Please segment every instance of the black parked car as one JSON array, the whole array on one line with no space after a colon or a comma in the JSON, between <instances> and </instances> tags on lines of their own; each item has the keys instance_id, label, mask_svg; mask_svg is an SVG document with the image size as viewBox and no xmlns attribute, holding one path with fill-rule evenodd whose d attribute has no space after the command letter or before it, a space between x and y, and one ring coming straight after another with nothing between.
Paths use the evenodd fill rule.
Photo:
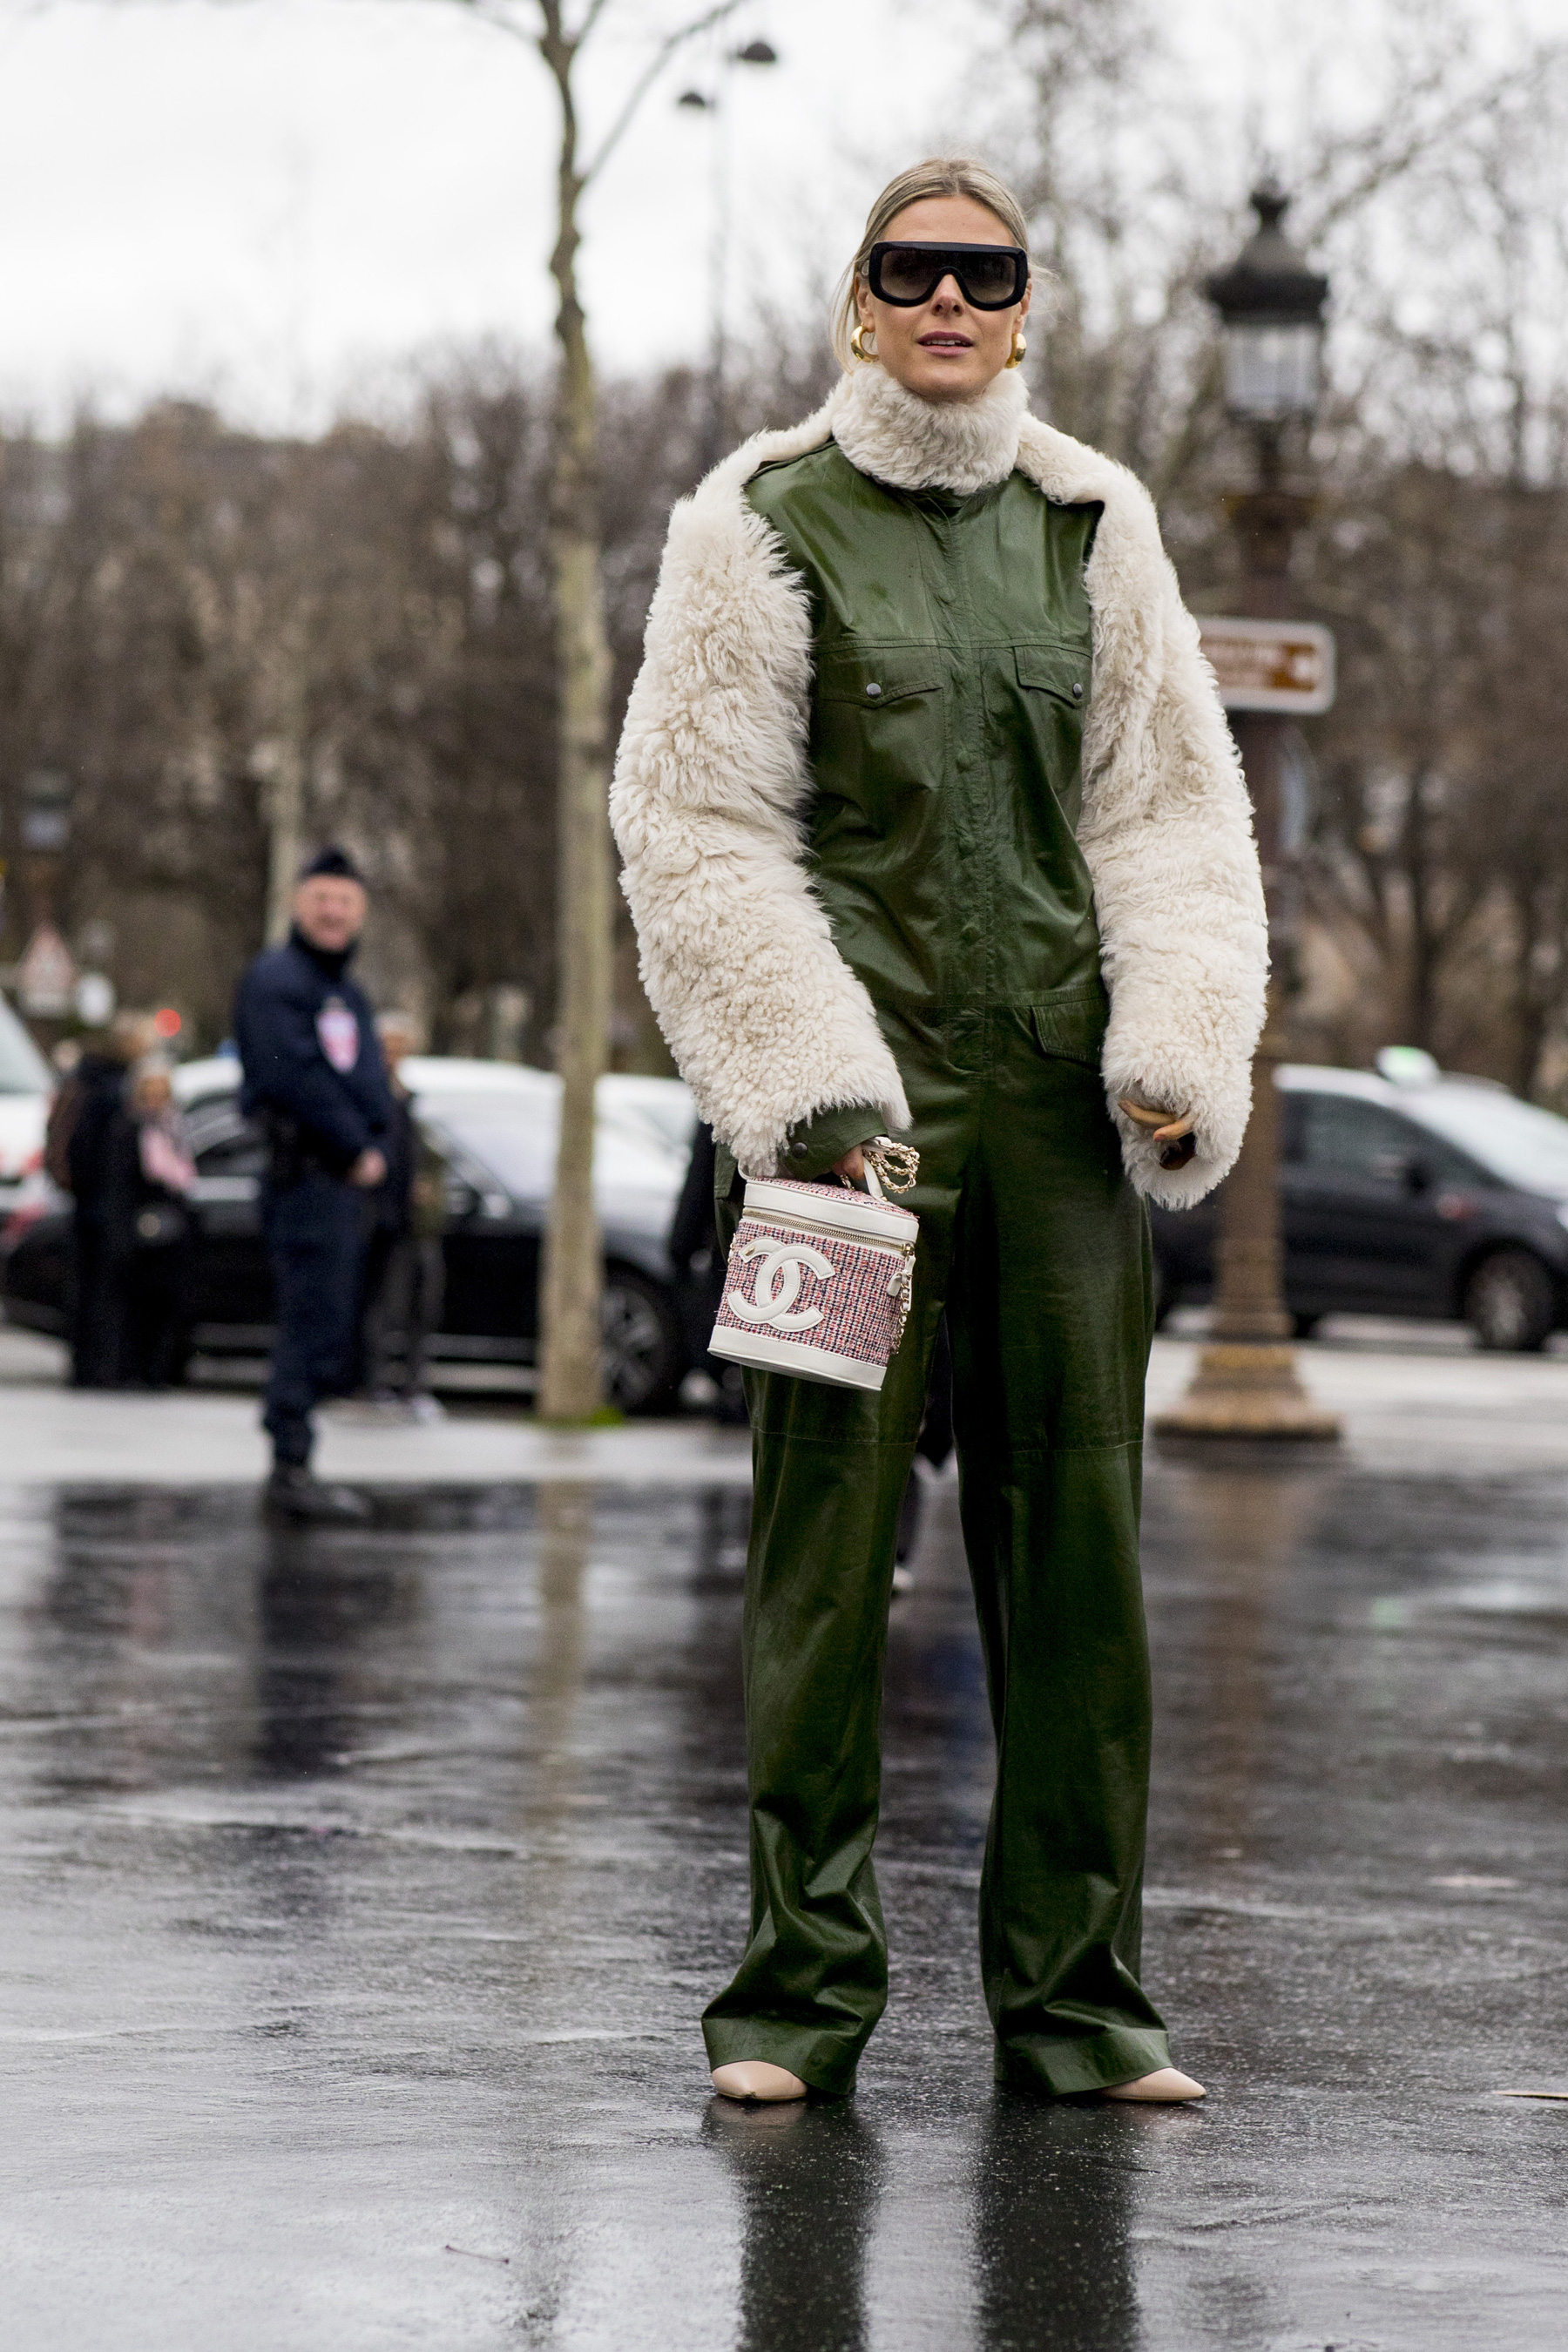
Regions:
<instances>
[{"instance_id":1,"label":"black parked car","mask_svg":"<svg viewBox=\"0 0 1568 2352\"><path fill-rule=\"evenodd\" d=\"M404 1063L418 1118L447 1166L446 1309L434 1359L529 1366L535 1360L540 1250L555 1155L559 1082L549 1074L504 1065L427 1057ZM605 1242L605 1335L606 1392L626 1411L654 1412L669 1405L690 1363L666 1242L696 1119L686 1088L672 1081L611 1076L601 1082L595 1186ZM238 1108L237 1065L220 1060L184 1066L175 1077L198 1168L187 1353L255 1355L271 1343L272 1294L258 1213L264 1145ZM56 1336L66 1331L71 1251L70 1209L62 1203L16 1217L0 1244L0 1294L6 1321Z\"/></svg>"},{"instance_id":2,"label":"black parked car","mask_svg":"<svg viewBox=\"0 0 1568 2352\"><path fill-rule=\"evenodd\" d=\"M1554 1329L1568 1326L1568 1122L1485 1081L1432 1074L1415 1083L1394 1083L1378 1075L1304 1066L1281 1067L1281 1195L1287 1303L1302 1337L1325 1315L1348 1312L1467 1321L1488 1349L1539 1350ZM1192 1213L1154 1212L1152 1222L1163 1310L1209 1297L1217 1213L1214 1198Z\"/></svg>"}]
</instances>

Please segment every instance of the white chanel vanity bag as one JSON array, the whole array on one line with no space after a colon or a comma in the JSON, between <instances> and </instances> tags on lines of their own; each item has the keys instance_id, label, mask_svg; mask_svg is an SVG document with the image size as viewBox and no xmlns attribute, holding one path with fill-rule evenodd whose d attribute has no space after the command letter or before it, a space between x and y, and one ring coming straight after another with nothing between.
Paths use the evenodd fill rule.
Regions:
<instances>
[{"instance_id":1,"label":"white chanel vanity bag","mask_svg":"<svg viewBox=\"0 0 1568 2352\"><path fill-rule=\"evenodd\" d=\"M731 1248L725 1285L710 1347L715 1355L824 1383L879 1391L908 1320L919 1219L884 1197L877 1162L895 1190L908 1190L919 1163L913 1150L879 1140L866 1152L867 1192L781 1178L746 1181L742 1216Z\"/></svg>"}]
</instances>

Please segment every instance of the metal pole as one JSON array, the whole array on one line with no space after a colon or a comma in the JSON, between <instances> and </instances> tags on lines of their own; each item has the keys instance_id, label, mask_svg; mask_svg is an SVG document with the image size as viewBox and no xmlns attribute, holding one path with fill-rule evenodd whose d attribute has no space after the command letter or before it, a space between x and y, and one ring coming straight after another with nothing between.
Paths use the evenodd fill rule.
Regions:
<instances>
[{"instance_id":1,"label":"metal pole","mask_svg":"<svg viewBox=\"0 0 1568 2352\"><path fill-rule=\"evenodd\" d=\"M707 392L707 408L702 438L702 470L705 475L726 453L727 287L729 255L729 153L728 107L731 58L727 54L719 61L714 96L708 103L710 142L710 354Z\"/></svg>"},{"instance_id":2,"label":"metal pole","mask_svg":"<svg viewBox=\"0 0 1568 2352\"><path fill-rule=\"evenodd\" d=\"M725 455L729 438L727 388L728 329L727 311L731 201L731 160L728 110L731 74L734 66L772 67L780 61L771 44L758 37L738 50L718 44L714 51L712 96L694 89L684 93L677 104L706 114L712 143L710 159L710 349L706 413L700 446L702 473L708 472Z\"/></svg>"},{"instance_id":3,"label":"metal pole","mask_svg":"<svg viewBox=\"0 0 1568 2352\"><path fill-rule=\"evenodd\" d=\"M1157 1434L1334 1440L1342 1433L1337 1417L1316 1404L1300 1382L1283 1289L1283 1250L1279 1193L1279 1106L1275 1070L1288 1057L1288 1003L1297 923L1293 845L1288 845L1283 819L1283 768L1290 721L1273 713L1237 713L1232 722L1253 804L1268 918L1272 966L1265 1027L1255 1059L1252 1116L1237 1164L1220 1190L1212 1328L1185 1395L1152 1424ZM1239 541L1244 579L1243 614L1259 620L1290 617L1289 562L1296 534L1313 511L1314 501L1281 488L1279 433L1266 425L1258 434L1258 487L1226 500L1227 516Z\"/></svg>"}]
</instances>

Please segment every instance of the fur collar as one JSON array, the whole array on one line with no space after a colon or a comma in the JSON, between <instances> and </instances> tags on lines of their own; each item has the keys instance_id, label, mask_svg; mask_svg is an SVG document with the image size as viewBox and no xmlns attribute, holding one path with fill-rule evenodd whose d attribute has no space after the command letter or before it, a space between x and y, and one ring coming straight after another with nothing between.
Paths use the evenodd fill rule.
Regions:
<instances>
[{"instance_id":1,"label":"fur collar","mask_svg":"<svg viewBox=\"0 0 1568 2352\"><path fill-rule=\"evenodd\" d=\"M877 363L861 363L847 375L831 404L831 430L845 455L858 471L891 487L910 491L939 487L965 496L1006 478L1014 469L1028 394L1018 371L1004 371L975 398L961 402L931 402L910 393Z\"/></svg>"},{"instance_id":2,"label":"fur collar","mask_svg":"<svg viewBox=\"0 0 1568 2352\"><path fill-rule=\"evenodd\" d=\"M1018 468L1051 500L1065 503L1100 501L1117 531L1127 530L1158 555L1158 530L1152 501L1142 483L1123 466L1060 432L1030 413L1021 371L1005 371L973 403L936 405L909 394L876 364L863 364L841 378L824 405L793 427L764 431L749 438L710 471L693 496L698 513L736 509L747 483L763 465L800 457L834 438L858 469L898 488L945 487L967 495Z\"/></svg>"}]
</instances>

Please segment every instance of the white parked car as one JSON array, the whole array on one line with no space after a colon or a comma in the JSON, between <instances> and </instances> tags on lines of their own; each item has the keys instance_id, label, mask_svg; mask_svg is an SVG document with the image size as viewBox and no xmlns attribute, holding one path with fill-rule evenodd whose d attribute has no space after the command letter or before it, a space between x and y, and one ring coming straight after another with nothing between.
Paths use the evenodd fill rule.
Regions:
<instances>
[{"instance_id":1,"label":"white parked car","mask_svg":"<svg viewBox=\"0 0 1568 2352\"><path fill-rule=\"evenodd\" d=\"M49 1066L10 1007L0 998L0 1226L40 1181L46 1125L56 1082Z\"/></svg>"},{"instance_id":2,"label":"white parked car","mask_svg":"<svg viewBox=\"0 0 1568 2352\"><path fill-rule=\"evenodd\" d=\"M402 1064L419 1124L447 1164L446 1300L443 1326L430 1350L436 1359L531 1366L535 1359L540 1252L554 1172L561 1087L555 1075L522 1066L455 1057L420 1056ZM626 1410L655 1410L672 1402L690 1360L667 1240L687 1169L696 1118L689 1093L679 1081L609 1075L600 1080L594 1182L605 1247L604 1324L606 1391ZM247 1351L269 1340L270 1287L257 1213L264 1151L259 1133L238 1112L238 1063L220 1057L184 1065L175 1075L175 1092L188 1118L197 1164L197 1240L192 1261L192 1346L204 1351ZM5 1310L10 1319L44 1328L59 1279L50 1269L58 1237L41 1230L6 1266Z\"/></svg>"}]
</instances>

